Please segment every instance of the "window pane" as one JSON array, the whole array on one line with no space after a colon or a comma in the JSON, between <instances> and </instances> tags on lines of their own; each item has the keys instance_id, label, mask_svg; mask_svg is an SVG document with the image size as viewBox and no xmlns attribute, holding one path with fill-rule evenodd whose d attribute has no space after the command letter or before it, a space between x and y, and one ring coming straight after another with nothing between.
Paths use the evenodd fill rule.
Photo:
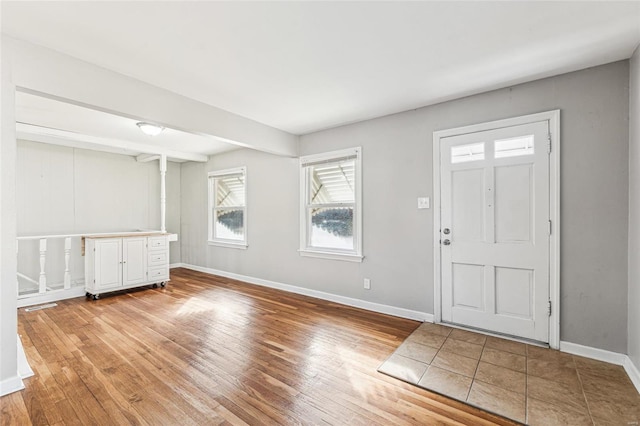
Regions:
<instances>
[{"instance_id":1,"label":"window pane","mask_svg":"<svg viewBox=\"0 0 640 426\"><path fill-rule=\"evenodd\" d=\"M354 250L353 225L353 207L342 207L340 208L310 208L311 214L310 246L324 248Z\"/></svg>"},{"instance_id":2,"label":"window pane","mask_svg":"<svg viewBox=\"0 0 640 426\"><path fill-rule=\"evenodd\" d=\"M460 145L451 147L451 162L455 164L456 163L484 160L485 159L484 152L484 143L473 143L475 144Z\"/></svg>"},{"instance_id":3,"label":"window pane","mask_svg":"<svg viewBox=\"0 0 640 426\"><path fill-rule=\"evenodd\" d=\"M216 207L245 206L245 188L244 183L245 177L241 174L237 174L235 175L229 175L215 178L216 186Z\"/></svg>"},{"instance_id":4,"label":"window pane","mask_svg":"<svg viewBox=\"0 0 640 426\"><path fill-rule=\"evenodd\" d=\"M534 135L529 135L521 137L501 140L495 140L495 158L501 158L535 154L534 153Z\"/></svg>"},{"instance_id":5,"label":"window pane","mask_svg":"<svg viewBox=\"0 0 640 426\"><path fill-rule=\"evenodd\" d=\"M214 211L214 221L215 227L214 234L214 238L218 239L239 240L244 240L244 213L243 209L227 209L223 210L218 210Z\"/></svg>"},{"instance_id":6,"label":"window pane","mask_svg":"<svg viewBox=\"0 0 640 426\"><path fill-rule=\"evenodd\" d=\"M346 160L346 161L308 166L311 185L309 189L310 193L309 198L311 204L325 204L345 202L354 202L355 198L355 160Z\"/></svg>"}]
</instances>

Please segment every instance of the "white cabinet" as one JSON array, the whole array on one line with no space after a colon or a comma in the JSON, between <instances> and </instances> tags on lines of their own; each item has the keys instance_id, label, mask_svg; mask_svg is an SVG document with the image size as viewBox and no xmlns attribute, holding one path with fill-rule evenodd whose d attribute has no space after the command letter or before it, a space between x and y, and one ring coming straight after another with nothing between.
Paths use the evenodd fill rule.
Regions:
<instances>
[{"instance_id":1,"label":"white cabinet","mask_svg":"<svg viewBox=\"0 0 640 426\"><path fill-rule=\"evenodd\" d=\"M94 299L98 298L101 293L160 283L163 287L169 279L169 249L167 235L155 235L151 236L94 237L85 237L85 288L88 296L92 294Z\"/></svg>"}]
</instances>

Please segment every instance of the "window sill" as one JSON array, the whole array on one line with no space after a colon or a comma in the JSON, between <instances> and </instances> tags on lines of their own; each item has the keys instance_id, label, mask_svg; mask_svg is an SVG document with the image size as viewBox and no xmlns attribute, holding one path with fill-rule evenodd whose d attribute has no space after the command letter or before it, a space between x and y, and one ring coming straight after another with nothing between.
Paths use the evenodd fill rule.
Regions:
<instances>
[{"instance_id":1,"label":"window sill","mask_svg":"<svg viewBox=\"0 0 640 426\"><path fill-rule=\"evenodd\" d=\"M248 248L248 244L244 242L234 243L233 242L213 241L209 240L208 243L209 246L214 246L239 249L245 250Z\"/></svg>"},{"instance_id":2,"label":"window sill","mask_svg":"<svg viewBox=\"0 0 640 426\"><path fill-rule=\"evenodd\" d=\"M299 254L304 257L310 257L326 259L353 262L360 263L364 260L364 256L353 254L340 253L317 251L313 250L305 250L299 249Z\"/></svg>"}]
</instances>

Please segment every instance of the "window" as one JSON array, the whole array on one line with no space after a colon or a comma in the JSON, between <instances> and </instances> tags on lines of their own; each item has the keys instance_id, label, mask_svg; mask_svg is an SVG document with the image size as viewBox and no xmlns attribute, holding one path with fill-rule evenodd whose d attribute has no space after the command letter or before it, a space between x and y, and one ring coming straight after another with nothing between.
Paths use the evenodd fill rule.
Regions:
<instances>
[{"instance_id":1,"label":"window","mask_svg":"<svg viewBox=\"0 0 640 426\"><path fill-rule=\"evenodd\" d=\"M451 147L451 161L453 164L465 162L484 160L485 159L484 152L484 143L472 143L474 144L460 145Z\"/></svg>"},{"instance_id":2,"label":"window","mask_svg":"<svg viewBox=\"0 0 640 426\"><path fill-rule=\"evenodd\" d=\"M302 157L300 161L301 169L301 230L300 255L362 262L361 177L361 148L350 149Z\"/></svg>"},{"instance_id":3,"label":"window","mask_svg":"<svg viewBox=\"0 0 640 426\"><path fill-rule=\"evenodd\" d=\"M209 244L216 245L241 248L247 248L246 192L246 167L210 172L208 176L209 184Z\"/></svg>"},{"instance_id":4,"label":"window","mask_svg":"<svg viewBox=\"0 0 640 426\"><path fill-rule=\"evenodd\" d=\"M534 154L534 135L528 135L526 136L508 139L498 140L495 141L495 158L502 158Z\"/></svg>"}]
</instances>

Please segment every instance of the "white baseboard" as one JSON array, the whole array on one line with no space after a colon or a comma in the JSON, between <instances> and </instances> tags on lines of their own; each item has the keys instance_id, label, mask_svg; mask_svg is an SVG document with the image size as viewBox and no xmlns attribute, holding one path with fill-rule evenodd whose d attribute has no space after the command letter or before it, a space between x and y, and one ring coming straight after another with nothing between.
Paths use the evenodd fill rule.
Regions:
<instances>
[{"instance_id":1,"label":"white baseboard","mask_svg":"<svg viewBox=\"0 0 640 426\"><path fill-rule=\"evenodd\" d=\"M640 391L640 371L636 365L632 362L631 358L627 356L624 364L623 365L629 377L635 386L639 393Z\"/></svg>"},{"instance_id":2,"label":"white baseboard","mask_svg":"<svg viewBox=\"0 0 640 426\"><path fill-rule=\"evenodd\" d=\"M253 277L228 272L189 264L174 264L170 267L182 267L200 272L221 276L253 284L281 290L342 304L384 314L420 321L433 322L433 314L371 302L306 288Z\"/></svg>"},{"instance_id":3,"label":"white baseboard","mask_svg":"<svg viewBox=\"0 0 640 426\"><path fill-rule=\"evenodd\" d=\"M22 379L34 376L34 373L29 364L25 353L22 345L20 336L18 334L17 343L18 349L17 354L17 358L18 376Z\"/></svg>"},{"instance_id":4,"label":"white baseboard","mask_svg":"<svg viewBox=\"0 0 640 426\"><path fill-rule=\"evenodd\" d=\"M50 291L40 295L36 295L29 297L22 297L17 300L17 307L20 308L52 302L73 298L85 296L86 292L85 287L74 287L64 290L58 290Z\"/></svg>"},{"instance_id":5,"label":"white baseboard","mask_svg":"<svg viewBox=\"0 0 640 426\"><path fill-rule=\"evenodd\" d=\"M0 381L0 397L24 389L24 385L21 378L17 374L16 376Z\"/></svg>"},{"instance_id":6,"label":"white baseboard","mask_svg":"<svg viewBox=\"0 0 640 426\"><path fill-rule=\"evenodd\" d=\"M629 357L628 355L609 351L568 342L560 341L560 350L564 352L618 365L623 366L630 379L638 391L640 393L640 373Z\"/></svg>"}]
</instances>

